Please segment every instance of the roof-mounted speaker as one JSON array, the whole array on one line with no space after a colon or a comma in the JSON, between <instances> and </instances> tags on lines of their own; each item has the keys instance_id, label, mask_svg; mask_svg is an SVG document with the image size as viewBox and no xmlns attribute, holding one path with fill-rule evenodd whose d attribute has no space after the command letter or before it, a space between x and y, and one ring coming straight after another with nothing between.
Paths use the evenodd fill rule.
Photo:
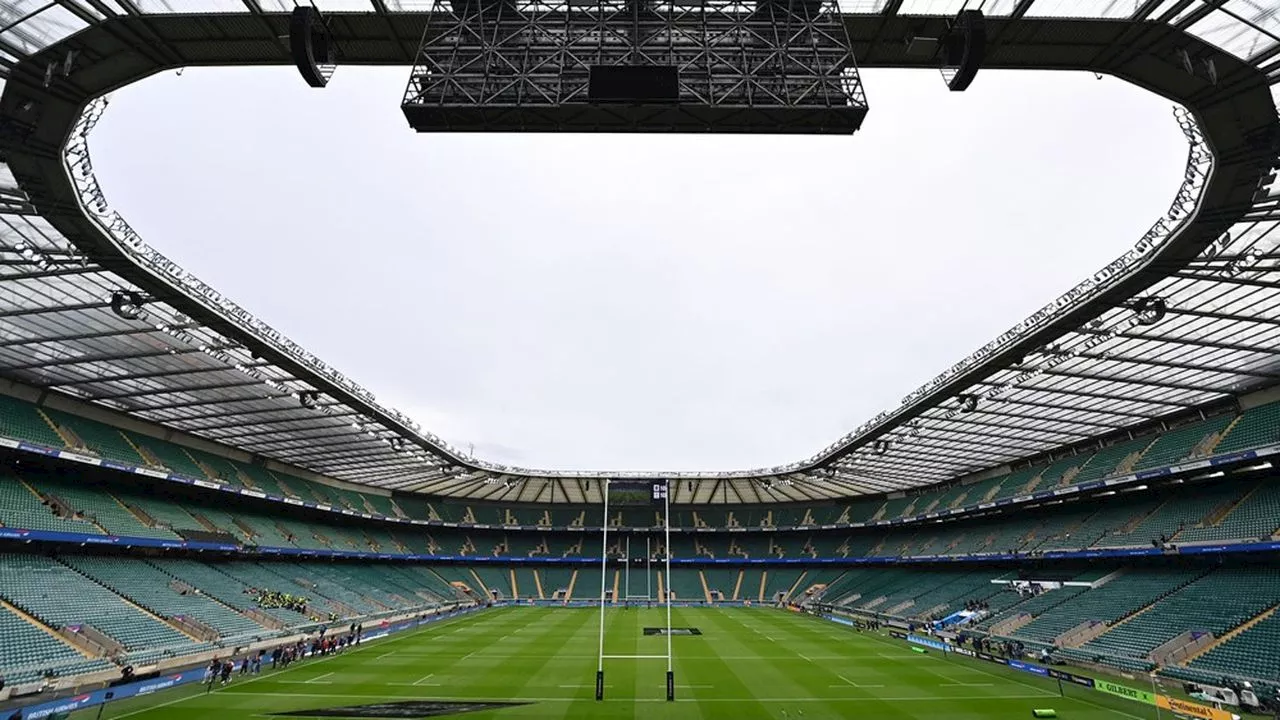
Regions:
<instances>
[{"instance_id":1,"label":"roof-mounted speaker","mask_svg":"<svg viewBox=\"0 0 1280 720\"><path fill-rule=\"evenodd\" d=\"M325 87L333 73L335 56L333 39L323 21L321 14L316 8L309 6L294 7L291 15L289 32L291 55L303 78L309 86L317 88Z\"/></svg>"},{"instance_id":2,"label":"roof-mounted speaker","mask_svg":"<svg viewBox=\"0 0 1280 720\"><path fill-rule=\"evenodd\" d=\"M987 35L984 15L981 10L967 9L961 11L951 24L947 34L942 40L941 54L942 74L950 91L965 91L974 79L984 60Z\"/></svg>"}]
</instances>

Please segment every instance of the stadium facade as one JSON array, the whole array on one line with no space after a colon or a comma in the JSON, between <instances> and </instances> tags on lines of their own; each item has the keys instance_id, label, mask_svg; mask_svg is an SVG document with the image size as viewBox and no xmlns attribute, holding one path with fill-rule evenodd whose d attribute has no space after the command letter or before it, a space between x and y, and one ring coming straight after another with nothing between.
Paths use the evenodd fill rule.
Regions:
<instances>
[{"instance_id":1,"label":"stadium facade","mask_svg":"<svg viewBox=\"0 0 1280 720\"><path fill-rule=\"evenodd\" d=\"M468 458L148 246L109 205L93 173L89 141L111 91L160 71L194 65L291 64L289 7L263 0L115 3L65 0L10 9L0 36L1 216L7 229L0 243L0 538L9 553L0 557L1 632L20 650L0 666L9 688L70 687L130 665L172 668L237 647L290 637L328 619L398 620L449 607L515 599L564 604L642 596L705 603L780 602L902 622L961 622L972 632L1050 649L1077 664L1203 680L1228 676L1263 684L1280 680L1272 652L1278 634L1280 489L1270 457L1280 451L1280 318L1277 80L1280 42L1263 6L1156 0L1131 7L1024 0L986 7L984 68L1087 71L1115 76L1169 98L1189 144L1184 181L1168 212L1120 258L926 385L813 456L786 466L727 472L563 472L506 466ZM946 38L961 7L928 16L907 0L891 0L839 16L857 66L947 70L925 41ZM432 14L373 0L365 12L323 12L335 64L421 65ZM603 508L609 486L663 489L671 514L641 502ZM280 592L307 597L307 610L274 602ZM1014 591L1036 579L1035 595Z\"/></svg>"}]
</instances>

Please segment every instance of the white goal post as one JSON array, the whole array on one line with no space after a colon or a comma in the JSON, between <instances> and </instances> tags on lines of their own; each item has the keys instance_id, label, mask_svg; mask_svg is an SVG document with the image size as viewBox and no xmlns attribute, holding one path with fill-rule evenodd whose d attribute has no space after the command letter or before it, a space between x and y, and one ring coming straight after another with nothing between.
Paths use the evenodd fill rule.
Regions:
<instances>
[{"instance_id":1,"label":"white goal post","mask_svg":"<svg viewBox=\"0 0 1280 720\"><path fill-rule=\"evenodd\" d=\"M671 621L671 585L670 505L667 481L655 482L653 488L655 496L661 491L664 509L663 515L665 583L663 587L665 610L666 655L605 655L605 624L608 559L609 498L610 480L602 480L602 510L601 577L599 601L599 629L595 700L600 701L604 699L604 660L609 660L666 659L666 700L674 701L674 686ZM652 547L646 538L646 563L647 575L652 556ZM628 578L626 599L631 599L629 587L629 572L630 562L628 537L626 564ZM646 597L652 598L651 586Z\"/></svg>"}]
</instances>

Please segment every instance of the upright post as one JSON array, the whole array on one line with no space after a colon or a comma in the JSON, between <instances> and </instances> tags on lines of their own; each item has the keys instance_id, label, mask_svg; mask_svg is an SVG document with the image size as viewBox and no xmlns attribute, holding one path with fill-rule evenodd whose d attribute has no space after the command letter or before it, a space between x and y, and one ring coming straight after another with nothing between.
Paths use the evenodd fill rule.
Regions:
<instances>
[{"instance_id":1,"label":"upright post","mask_svg":"<svg viewBox=\"0 0 1280 720\"><path fill-rule=\"evenodd\" d=\"M666 609L667 669L666 673L667 701L674 701L674 685L672 655L671 617L671 589L672 579L671 572L670 519L669 482L664 495L665 570L666 580L665 586L666 598Z\"/></svg>"},{"instance_id":2,"label":"upright post","mask_svg":"<svg viewBox=\"0 0 1280 720\"><path fill-rule=\"evenodd\" d=\"M596 692L595 697L597 701L602 700L604 687L603 659L605 622L605 596L607 565L607 548L608 508L609 480L605 478L600 484L602 489L603 497L602 547L601 562L599 635L599 643L598 664L596 676Z\"/></svg>"}]
</instances>

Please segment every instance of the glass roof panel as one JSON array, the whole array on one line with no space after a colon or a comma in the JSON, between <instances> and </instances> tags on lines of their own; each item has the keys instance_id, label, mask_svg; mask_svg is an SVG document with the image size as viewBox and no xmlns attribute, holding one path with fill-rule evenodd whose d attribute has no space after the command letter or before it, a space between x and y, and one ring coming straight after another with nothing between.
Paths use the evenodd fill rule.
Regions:
<instances>
[{"instance_id":1,"label":"glass roof panel","mask_svg":"<svg viewBox=\"0 0 1280 720\"><path fill-rule=\"evenodd\" d=\"M327 11L340 12L358 12L362 11L371 12L375 10L372 0L313 0L312 4L323 12Z\"/></svg>"},{"instance_id":2,"label":"glass roof panel","mask_svg":"<svg viewBox=\"0 0 1280 720\"><path fill-rule=\"evenodd\" d=\"M1035 0L1027 12L1028 17L1098 18L1115 19L1131 17L1142 4L1141 0Z\"/></svg>"},{"instance_id":3,"label":"glass roof panel","mask_svg":"<svg viewBox=\"0 0 1280 720\"><path fill-rule=\"evenodd\" d=\"M977 7L979 3L968 0L904 0L898 12L901 15L955 15L969 4Z\"/></svg>"},{"instance_id":4,"label":"glass roof panel","mask_svg":"<svg viewBox=\"0 0 1280 720\"><path fill-rule=\"evenodd\" d=\"M1182 2L1182 0L1161 0L1160 4L1146 17L1149 19L1158 19L1160 18Z\"/></svg>"},{"instance_id":5,"label":"glass roof panel","mask_svg":"<svg viewBox=\"0 0 1280 720\"><path fill-rule=\"evenodd\" d=\"M140 12L151 14L188 14L211 13L248 13L250 8L241 0L133 0Z\"/></svg>"},{"instance_id":6,"label":"glass roof panel","mask_svg":"<svg viewBox=\"0 0 1280 720\"><path fill-rule=\"evenodd\" d=\"M0 34L0 39L22 52L33 54L87 27L89 23L79 17L65 7L43 3L21 2L7 11L0 8L0 12L6 26ZM29 10L36 6L45 6L32 14L27 14L22 10Z\"/></svg>"},{"instance_id":7,"label":"glass roof panel","mask_svg":"<svg viewBox=\"0 0 1280 720\"><path fill-rule=\"evenodd\" d=\"M1017 0L991 0L981 7L984 14L990 16L1005 16L1012 13L1017 4Z\"/></svg>"},{"instance_id":8,"label":"glass roof panel","mask_svg":"<svg viewBox=\"0 0 1280 720\"><path fill-rule=\"evenodd\" d=\"M837 0L838 6L842 12L854 14L870 14L882 12L888 3L888 0Z\"/></svg>"},{"instance_id":9,"label":"glass roof panel","mask_svg":"<svg viewBox=\"0 0 1280 720\"><path fill-rule=\"evenodd\" d=\"M1270 50L1280 44L1280 40L1273 31L1262 30L1259 26L1241 21L1240 16L1224 11L1215 11L1189 27L1188 32L1238 57L1249 58ZM1269 24L1274 26L1274 21Z\"/></svg>"}]
</instances>

